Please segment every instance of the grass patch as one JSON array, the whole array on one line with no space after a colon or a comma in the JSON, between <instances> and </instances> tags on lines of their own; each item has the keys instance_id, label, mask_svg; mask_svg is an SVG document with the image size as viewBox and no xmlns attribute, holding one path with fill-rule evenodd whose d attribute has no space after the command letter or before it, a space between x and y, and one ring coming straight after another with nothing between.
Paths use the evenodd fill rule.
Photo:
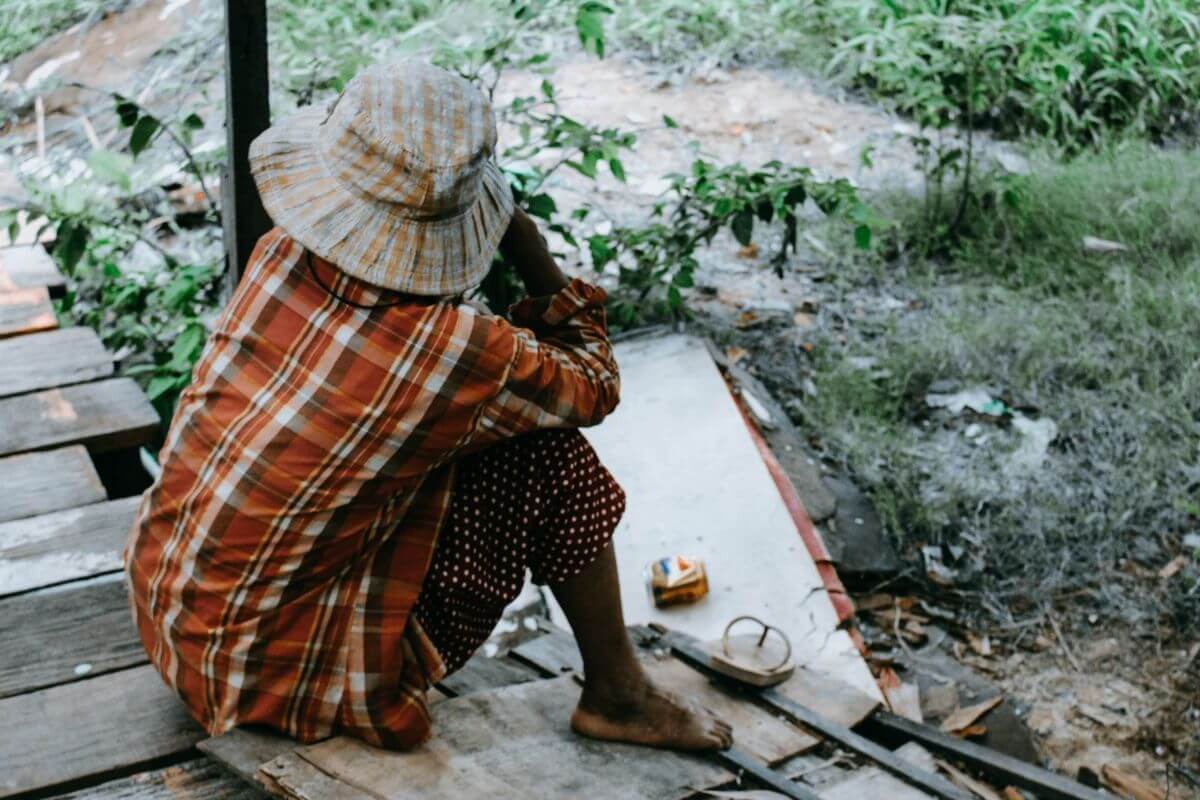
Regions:
<instances>
[{"instance_id":1,"label":"grass patch","mask_svg":"<svg viewBox=\"0 0 1200 800\"><path fill-rule=\"evenodd\" d=\"M1130 147L1039 171L1024 181L1022 206L970 221L970 238L945 264L909 266L903 281L923 300L923 308L886 318L877 335L825 340L818 349L817 398L805 404L830 450L868 485L887 523L912 559L921 543L961 547L962 589L998 615L1028 616L1067 596L1084 597L1098 609L1140 626L1169 620L1185 634L1200 629L1200 561L1192 557L1183 571L1164 582L1156 572L1181 552L1182 536L1200 529L1200 231L1186 222L1200 214L1200 156ZM1053 419L1058 432L1041 468L1029 472L1013 465L1024 438L1007 419L997 422L928 409L926 393L982 386L1032 419ZM1085 233L1124 242L1132 249L1116 257L1084 254L1079 242ZM848 276L851 284L878 281L876 268ZM872 356L872 369L855 368L846 356Z\"/></svg>"},{"instance_id":2,"label":"grass patch","mask_svg":"<svg viewBox=\"0 0 1200 800\"><path fill-rule=\"evenodd\" d=\"M924 124L937 126L966 119L1007 136L1038 136L1070 150L1102 143L1114 132L1162 133L1173 128L1190 113L1200 95L1200 52L1194 44L1200 35L1200 17L1192 0L1121 0L1103 3L1086 0L825 0L821 5L829 39L836 49L835 67L851 79L889 98Z\"/></svg>"},{"instance_id":3,"label":"grass patch","mask_svg":"<svg viewBox=\"0 0 1200 800\"><path fill-rule=\"evenodd\" d=\"M112 4L103 0L6 0L0 7L0 64L7 62L38 44L47 37L67 27Z\"/></svg>"}]
</instances>

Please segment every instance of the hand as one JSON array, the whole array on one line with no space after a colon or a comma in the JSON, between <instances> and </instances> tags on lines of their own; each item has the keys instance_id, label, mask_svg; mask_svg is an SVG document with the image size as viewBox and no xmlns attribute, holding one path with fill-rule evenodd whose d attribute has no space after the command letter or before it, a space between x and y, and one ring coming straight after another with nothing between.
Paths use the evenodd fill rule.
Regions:
<instances>
[{"instance_id":1,"label":"hand","mask_svg":"<svg viewBox=\"0 0 1200 800\"><path fill-rule=\"evenodd\" d=\"M516 208L500 245L500 253L517 271L528 293L533 296L550 295L555 294L567 285L569 281L556 264L539 232L536 222L520 208Z\"/></svg>"}]
</instances>

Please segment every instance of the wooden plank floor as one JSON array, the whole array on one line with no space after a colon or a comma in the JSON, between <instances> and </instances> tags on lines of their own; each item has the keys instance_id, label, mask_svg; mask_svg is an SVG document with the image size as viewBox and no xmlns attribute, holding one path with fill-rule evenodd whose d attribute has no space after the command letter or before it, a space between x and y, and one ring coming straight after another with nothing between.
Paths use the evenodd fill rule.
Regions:
<instances>
[{"instance_id":1,"label":"wooden plank floor","mask_svg":"<svg viewBox=\"0 0 1200 800\"><path fill-rule=\"evenodd\" d=\"M63 510L0 523L0 597L113 572L121 568L121 553L140 500L137 496L85 505L74 505Z\"/></svg>"},{"instance_id":2,"label":"wooden plank floor","mask_svg":"<svg viewBox=\"0 0 1200 800\"><path fill-rule=\"evenodd\" d=\"M57 321L51 304L48 290L44 286L26 289L18 289L0 293L0 338L51 330L57 327Z\"/></svg>"},{"instance_id":3,"label":"wooden plank floor","mask_svg":"<svg viewBox=\"0 0 1200 800\"><path fill-rule=\"evenodd\" d=\"M89 328L73 327L7 338L0 342L0 397L84 382L110 376L113 372L113 360L94 331Z\"/></svg>"},{"instance_id":4,"label":"wooden plank floor","mask_svg":"<svg viewBox=\"0 0 1200 800\"><path fill-rule=\"evenodd\" d=\"M0 523L98 502L106 498L104 487L84 447L74 445L50 451L0 457L0 492L4 495L0 505Z\"/></svg>"},{"instance_id":5,"label":"wooden plank floor","mask_svg":"<svg viewBox=\"0 0 1200 800\"><path fill-rule=\"evenodd\" d=\"M112 574L68 588L20 595L0 602L0 698L90 678L110 672L146 663L147 659L132 621L124 583L121 574Z\"/></svg>"},{"instance_id":6,"label":"wooden plank floor","mask_svg":"<svg viewBox=\"0 0 1200 800\"><path fill-rule=\"evenodd\" d=\"M38 244L24 244L0 248L0 291L34 288L47 288L53 295L61 291L65 284L64 278L42 246Z\"/></svg>"},{"instance_id":7,"label":"wooden plank floor","mask_svg":"<svg viewBox=\"0 0 1200 800\"><path fill-rule=\"evenodd\" d=\"M109 498L92 457L101 454L112 463L136 463L136 459L110 459L152 441L160 429L157 414L133 381L113 377L114 361L90 328L59 328L49 301L65 282L40 244L0 248L0 724L0 798L43 797L69 790L72 797L189 798L208 800L256 796L258 792L201 756L193 747L204 734L148 662L131 619L119 558L140 498Z\"/></svg>"},{"instance_id":8,"label":"wooden plank floor","mask_svg":"<svg viewBox=\"0 0 1200 800\"><path fill-rule=\"evenodd\" d=\"M45 449L71 443L85 444L93 453L135 447L148 443L159 429L158 415L135 382L128 378L111 378L105 380L56 388L0 399L0 419L5 421L0 430L0 455Z\"/></svg>"},{"instance_id":9,"label":"wooden plank floor","mask_svg":"<svg viewBox=\"0 0 1200 800\"><path fill-rule=\"evenodd\" d=\"M149 800L219 800L262 797L254 785L264 761L275 763L278 787L308 787L323 800L360 795L337 778L370 769L382 786L392 779L371 756L361 764L356 743L332 740L299 758L293 742L241 731L198 748L205 735L146 658L130 616L119 556L139 501L137 497L108 497L93 462L150 443L159 430L157 415L133 381L113 376L113 360L90 330L58 329L47 299L62 291L65 282L39 244L0 248L0 796L0 800L56 797ZM559 776L581 748L566 732L566 716L579 688L564 674L581 669L572 639L547 635L522 647L519 654L495 660L478 657L430 692L443 720L461 719L438 746L477 741L481 732L473 728L471 707L495 706L501 718L487 730L517 761ZM737 709L747 732L743 742L762 760L773 761L808 748L812 738L749 706ZM627 747L625 777L647 787L667 783L681 756ZM463 786L487 784L488 764L458 758ZM688 774L694 783L723 779L726 769L692 759ZM545 735L546 748L524 746L503 732L525 720L527 734ZM611 761L615 746L587 742L583 748L593 762ZM424 779L434 780L440 767L425 757ZM571 797L588 789L557 781ZM519 764L510 770L514 786L522 777ZM728 704L734 701L714 694L710 701ZM557 687L556 693L540 691L538 684ZM694 679L696 691L712 691Z\"/></svg>"}]
</instances>

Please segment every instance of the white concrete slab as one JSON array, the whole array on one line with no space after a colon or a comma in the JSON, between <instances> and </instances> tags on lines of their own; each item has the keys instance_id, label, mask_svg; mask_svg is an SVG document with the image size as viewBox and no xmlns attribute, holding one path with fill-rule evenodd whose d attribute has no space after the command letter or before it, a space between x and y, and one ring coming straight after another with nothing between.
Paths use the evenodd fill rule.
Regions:
<instances>
[{"instance_id":1,"label":"white concrete slab","mask_svg":"<svg viewBox=\"0 0 1200 800\"><path fill-rule=\"evenodd\" d=\"M658 622L704 639L717 639L730 618L752 613L785 630L793 642L797 663L829 674L877 698L880 693L864 661L846 633L837 629L837 617L815 566L721 376L702 342L692 337L675 335L619 344L616 349L622 376L622 399L618 410L603 424L585 432L602 459L627 491L627 511L615 537L626 620L630 623ZM646 592L643 570L652 560L675 553L704 559L710 583L710 596L694 605L659 610ZM569 628L558 606L551 605L555 623Z\"/></svg>"}]
</instances>

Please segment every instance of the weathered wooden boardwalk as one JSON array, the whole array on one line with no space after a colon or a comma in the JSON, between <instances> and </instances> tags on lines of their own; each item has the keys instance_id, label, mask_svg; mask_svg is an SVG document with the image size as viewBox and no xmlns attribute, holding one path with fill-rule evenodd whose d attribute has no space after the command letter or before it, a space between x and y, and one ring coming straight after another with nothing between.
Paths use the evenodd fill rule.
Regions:
<instances>
[{"instance_id":1,"label":"weathered wooden boardwalk","mask_svg":"<svg viewBox=\"0 0 1200 800\"><path fill-rule=\"evenodd\" d=\"M139 500L136 493L147 481L138 464L137 448L152 442L159 425L158 415L132 379L114 377L113 359L90 328L59 328L50 299L63 290L65 281L40 243L0 247L0 797L44 796L87 787L85 794L129 793L154 797L168 782L197 788L197 796L210 796L223 785L232 793L242 789L218 770L197 759L193 744L203 736L148 665L131 622L121 574L120 553ZM123 780L120 776L176 762L184 765Z\"/></svg>"},{"instance_id":2,"label":"weathered wooden boardwalk","mask_svg":"<svg viewBox=\"0 0 1200 800\"><path fill-rule=\"evenodd\" d=\"M273 761L281 790L308 768L285 740L240 733L197 747L206 737L148 663L131 620L121 568L121 550L146 481L135 452L155 438L158 415L132 380L115 377L113 359L90 328L59 328L49 301L65 284L41 244L0 247L0 798L64 797L227 798L260 795L252 783L266 762ZM559 714L553 702L570 702L577 690L566 678L529 691L518 687L559 672L573 665L574 649L571 638L559 633L500 659L477 658L434 690L434 701L508 687L478 703L500 715L514 703L526 709L546 700L556 722L565 723L567 707ZM743 718L745 742L767 762L809 750L818 740L759 711L731 708ZM641 774L644 781L670 784L672 771L703 785L725 782L732 775L722 768L694 760L687 770L673 753L636 750L638 769L630 771L628 756L603 756L625 775ZM546 748L559 741L560 756L572 750L571 735L546 719ZM848 725L867 714L875 703L865 698ZM452 735L454 714L449 705L445 723ZM527 753L528 765L543 760L538 753ZM498 730L513 724L496 718ZM463 750L458 761L475 758ZM344 792L334 785L330 799ZM326 749L343 746L333 739Z\"/></svg>"},{"instance_id":3,"label":"weathered wooden boardwalk","mask_svg":"<svg viewBox=\"0 0 1200 800\"><path fill-rule=\"evenodd\" d=\"M924 800L932 795L962 800L967 794L934 775L931 757L916 741L967 759L1009 783L1052 790L1045 796L1098 800L1092 791L1011 760L921 729L879 710L874 698L806 669L778 688L785 700L763 707L715 685L677 658L667 658L654 631L636 629L650 670L660 682L694 695L734 724L739 755L722 761L579 739L565 725L579 689L567 674L581 672L573 639L561 631L539 636L498 659L477 657L431 691L437 738L410 754L383 753L339 736L305 748L273 735L241 730L209 740L148 663L132 622L121 569L121 551L147 480L136 450L154 441L159 425L157 413L133 381L115 376L113 359L90 328L59 328L50 303L65 283L40 243L0 247L0 800L53 797L212 800L262 796L262 786L289 800L326 800L472 796L641 798L710 797L696 787L733 786L745 769L785 783L803 774L806 796L850 800L866 797ZM910 742L893 753L848 730L865 721ZM808 709L817 709L825 717L814 724ZM780 774L760 773L769 764Z\"/></svg>"}]
</instances>

